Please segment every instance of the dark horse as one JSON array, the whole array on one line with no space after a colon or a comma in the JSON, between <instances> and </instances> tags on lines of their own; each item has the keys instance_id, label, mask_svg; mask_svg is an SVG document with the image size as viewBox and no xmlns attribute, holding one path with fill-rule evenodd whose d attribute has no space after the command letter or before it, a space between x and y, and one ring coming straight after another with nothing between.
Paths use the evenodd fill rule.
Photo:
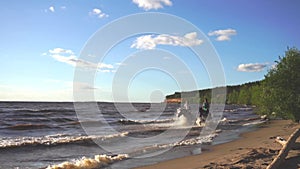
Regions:
<instances>
[{"instance_id":1,"label":"dark horse","mask_svg":"<svg viewBox=\"0 0 300 169\"><path fill-rule=\"evenodd\" d=\"M201 107L200 106L199 110L201 121L203 120L204 122L207 117L209 112L208 108L207 110L205 110Z\"/></svg>"}]
</instances>

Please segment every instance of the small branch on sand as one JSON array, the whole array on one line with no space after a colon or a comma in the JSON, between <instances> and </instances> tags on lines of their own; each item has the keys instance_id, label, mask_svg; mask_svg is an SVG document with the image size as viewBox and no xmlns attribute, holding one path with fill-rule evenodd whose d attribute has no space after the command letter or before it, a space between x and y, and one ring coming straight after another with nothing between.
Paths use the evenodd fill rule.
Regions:
<instances>
[{"instance_id":1,"label":"small branch on sand","mask_svg":"<svg viewBox=\"0 0 300 169\"><path fill-rule=\"evenodd\" d=\"M282 145L282 146L286 145L287 141L283 138L278 136L275 138L275 141Z\"/></svg>"},{"instance_id":2,"label":"small branch on sand","mask_svg":"<svg viewBox=\"0 0 300 169\"><path fill-rule=\"evenodd\" d=\"M296 139L300 136L300 129L296 129L292 134L287 141L279 139L278 140L276 139L280 137L276 137L275 141L278 142L283 145L283 146L278 155L277 156L267 168L268 169L275 169L279 168L280 164L284 161L290 150L291 149L294 147Z\"/></svg>"}]
</instances>

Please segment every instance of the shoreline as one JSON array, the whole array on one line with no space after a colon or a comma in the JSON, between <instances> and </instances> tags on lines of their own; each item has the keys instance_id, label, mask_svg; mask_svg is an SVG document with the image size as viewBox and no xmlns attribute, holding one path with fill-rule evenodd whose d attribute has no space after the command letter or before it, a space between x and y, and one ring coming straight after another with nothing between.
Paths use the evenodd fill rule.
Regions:
<instances>
[{"instance_id":1,"label":"shoreline","mask_svg":"<svg viewBox=\"0 0 300 169\"><path fill-rule=\"evenodd\" d=\"M289 120L272 120L260 125L259 125L257 129L253 131L246 132L241 134L239 138L230 142L213 145L209 151L205 151L198 155L194 155L181 158L164 161L153 165L137 167L136 169L154 169L158 168L171 169L175 168L190 169L200 168L217 169L223 169L231 167L240 168L244 168L246 167L259 169L260 168L266 168L272 161L276 156L282 147L280 144L274 141L274 137L279 136L288 139L291 133L293 133L295 129L300 128L300 124L294 124ZM300 150L294 150L289 153L286 161L283 165L291 169L300 168L300 160L299 153L300 155ZM299 142L300 138L296 141Z\"/></svg>"}]
</instances>

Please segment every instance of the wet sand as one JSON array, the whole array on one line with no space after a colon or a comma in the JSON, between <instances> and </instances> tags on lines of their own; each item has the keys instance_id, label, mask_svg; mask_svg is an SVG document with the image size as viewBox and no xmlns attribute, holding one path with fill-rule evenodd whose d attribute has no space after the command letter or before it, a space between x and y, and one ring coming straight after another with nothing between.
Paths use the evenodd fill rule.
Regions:
<instances>
[{"instance_id":1,"label":"wet sand","mask_svg":"<svg viewBox=\"0 0 300 169\"><path fill-rule=\"evenodd\" d=\"M213 146L211 150L202 153L202 154L161 162L153 165L141 167L138 169L155 169L159 168L168 169L216 169L265 169L272 161L276 156L282 147L279 143L275 142L274 137L279 136L288 139L291 134L298 128L300 128L300 124L295 124L288 120L272 120L262 125L261 124L257 130L242 134L240 139L230 142ZM300 146L298 146L296 150L291 150L285 162L280 168L300 169ZM300 136L296 142L300 144Z\"/></svg>"}]
</instances>

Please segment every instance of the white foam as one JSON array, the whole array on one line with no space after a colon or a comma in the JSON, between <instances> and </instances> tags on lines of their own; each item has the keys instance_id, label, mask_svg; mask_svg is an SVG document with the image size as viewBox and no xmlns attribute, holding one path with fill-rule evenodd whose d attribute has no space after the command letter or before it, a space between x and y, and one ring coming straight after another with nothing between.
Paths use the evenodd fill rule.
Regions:
<instances>
[{"instance_id":1,"label":"white foam","mask_svg":"<svg viewBox=\"0 0 300 169\"><path fill-rule=\"evenodd\" d=\"M219 134L215 133L205 136L200 136L196 138L194 138L188 139L173 143L167 144L157 144L146 147L145 146L141 152L146 153L144 152L149 152L161 149L165 149L173 147L181 146L185 146L201 144L208 144L212 143L213 139ZM138 151L137 151L133 153L138 153Z\"/></svg>"},{"instance_id":2,"label":"white foam","mask_svg":"<svg viewBox=\"0 0 300 169\"><path fill-rule=\"evenodd\" d=\"M93 139L98 139L104 141L104 140L122 137L128 136L129 132L124 132L122 133L118 133L109 135L99 136L91 135L93 136L73 136L61 134L52 135L48 135L43 137L29 137L9 138L0 138L0 148L14 147L30 145L52 145L69 143L81 141L85 141Z\"/></svg>"},{"instance_id":3,"label":"white foam","mask_svg":"<svg viewBox=\"0 0 300 169\"><path fill-rule=\"evenodd\" d=\"M172 119L163 119L149 120L141 120L127 119L121 119L118 121L123 122L127 122L142 123L164 123L171 122L174 120Z\"/></svg>"},{"instance_id":4,"label":"white foam","mask_svg":"<svg viewBox=\"0 0 300 169\"><path fill-rule=\"evenodd\" d=\"M258 120L260 121L255 121L243 124L243 126L255 125L264 123L266 121L262 120Z\"/></svg>"},{"instance_id":5,"label":"white foam","mask_svg":"<svg viewBox=\"0 0 300 169\"><path fill-rule=\"evenodd\" d=\"M83 157L80 159L75 160L71 161L67 161L60 164L54 165L50 165L45 169L69 169L67 168L74 169L90 169L99 168L105 166L112 163L116 161L120 161L129 157L128 156L127 154L120 154L116 156L100 155L95 155L94 158L89 158Z\"/></svg>"}]
</instances>

